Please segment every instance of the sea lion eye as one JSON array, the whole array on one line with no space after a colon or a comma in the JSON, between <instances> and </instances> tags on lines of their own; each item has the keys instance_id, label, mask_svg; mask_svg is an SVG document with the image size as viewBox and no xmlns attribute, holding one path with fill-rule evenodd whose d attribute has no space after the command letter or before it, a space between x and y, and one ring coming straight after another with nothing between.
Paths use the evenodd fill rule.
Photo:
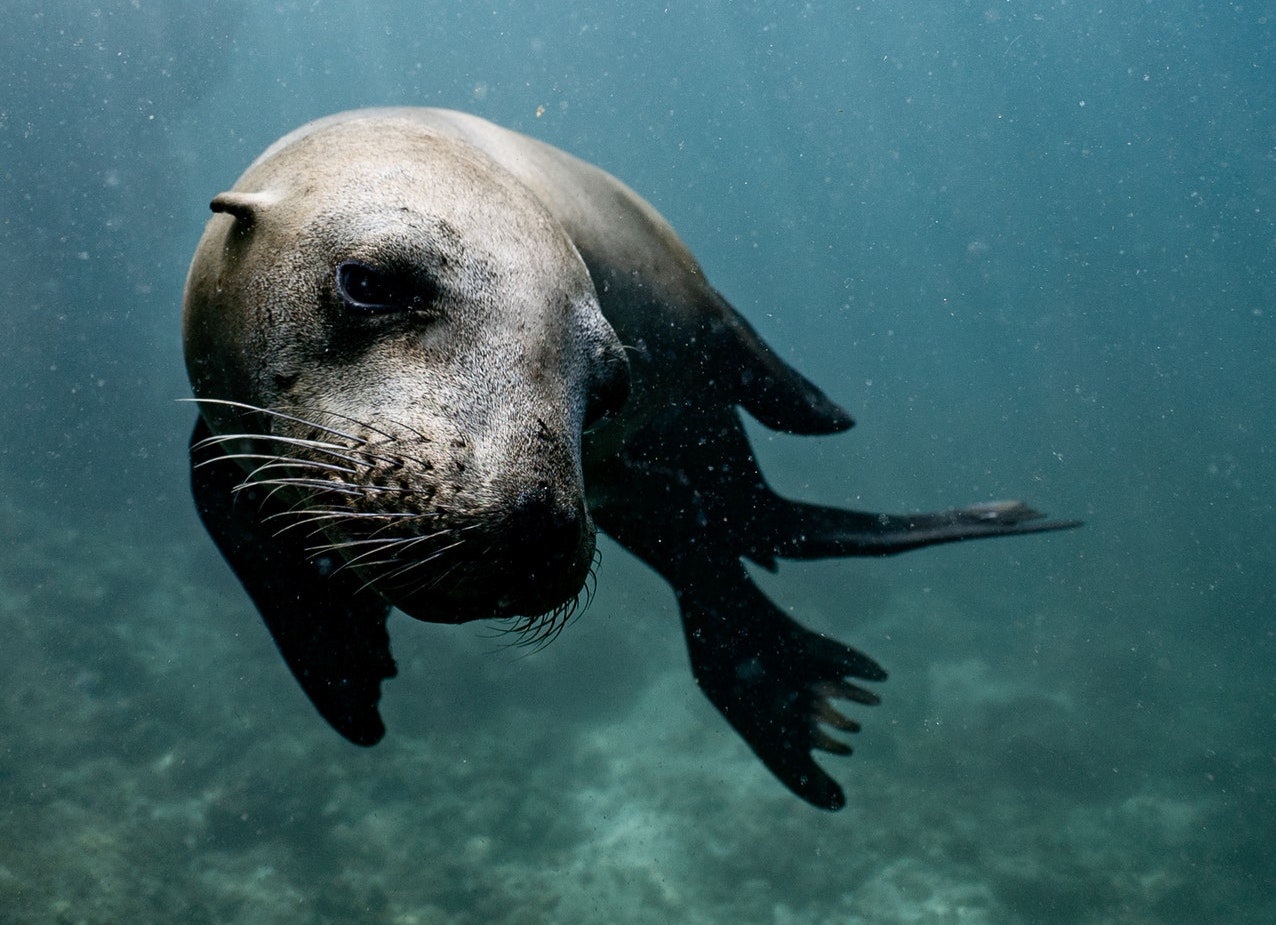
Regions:
<instances>
[{"instance_id":1,"label":"sea lion eye","mask_svg":"<svg viewBox=\"0 0 1276 925\"><path fill-rule=\"evenodd\" d=\"M380 269L358 261L345 261L338 265L336 272L336 283L339 294L348 307L362 313L375 314L411 310L424 307L426 301L425 296L417 282L410 275Z\"/></svg>"}]
</instances>

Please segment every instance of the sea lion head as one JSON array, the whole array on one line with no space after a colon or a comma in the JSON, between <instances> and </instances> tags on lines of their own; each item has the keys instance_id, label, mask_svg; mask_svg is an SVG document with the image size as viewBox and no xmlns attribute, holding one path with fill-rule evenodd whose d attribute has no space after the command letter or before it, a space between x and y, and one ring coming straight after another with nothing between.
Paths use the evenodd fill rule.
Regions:
<instances>
[{"instance_id":1,"label":"sea lion head","mask_svg":"<svg viewBox=\"0 0 1276 925\"><path fill-rule=\"evenodd\" d=\"M229 192L217 196L186 285L183 333L189 376L214 440L245 469L244 485L281 529L308 532L320 565L351 569L398 608L419 619L442 622L551 612L575 600L593 563L595 530L584 500L580 436L624 404L629 372L619 341L602 314L586 266L564 230L527 189L478 150L405 119L381 117L344 122L296 134L267 151Z\"/></svg>"}]
</instances>

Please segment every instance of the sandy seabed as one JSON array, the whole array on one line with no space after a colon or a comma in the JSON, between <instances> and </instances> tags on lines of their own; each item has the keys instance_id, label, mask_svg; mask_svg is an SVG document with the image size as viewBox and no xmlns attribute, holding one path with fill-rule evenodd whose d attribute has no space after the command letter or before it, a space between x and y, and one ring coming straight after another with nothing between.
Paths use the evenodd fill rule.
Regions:
<instances>
[{"instance_id":1,"label":"sandy seabed","mask_svg":"<svg viewBox=\"0 0 1276 925\"><path fill-rule=\"evenodd\" d=\"M385 686L386 741L367 751L345 744L311 711L217 553L194 531L168 538L53 524L9 506L0 529L9 551L1 566L3 749L0 753L0 921L7 923L430 923L772 923L776 925L1276 922L1272 841L1276 783L1270 742L1245 737L1245 717L1220 717L1217 683L1129 653L1123 639L1096 639L1083 615L1054 612L1049 599L1019 608L1016 620L975 630L954 615L965 605L922 588L892 588L872 599L870 619L837 632L893 667L883 706L866 713L854 758L824 761L848 790L848 808L834 815L810 809L773 781L695 689L685 663L670 593L614 547L606 547L597 599L552 647L531 654L475 627L426 627L397 615L390 620L400 675ZM856 576L847 564L834 587L795 602L802 618L818 617ZM1204 723L1226 750L1192 740Z\"/></svg>"}]
</instances>

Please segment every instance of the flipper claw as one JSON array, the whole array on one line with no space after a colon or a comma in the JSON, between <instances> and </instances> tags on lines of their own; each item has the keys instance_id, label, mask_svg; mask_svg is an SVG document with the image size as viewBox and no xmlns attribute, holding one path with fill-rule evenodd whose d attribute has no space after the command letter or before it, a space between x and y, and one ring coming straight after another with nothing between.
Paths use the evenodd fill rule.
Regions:
<instances>
[{"instance_id":1,"label":"flipper claw","mask_svg":"<svg viewBox=\"0 0 1276 925\"><path fill-rule=\"evenodd\" d=\"M713 564L697 571L702 578L679 595L694 673L703 691L765 764L794 793L821 809L838 809L845 803L842 789L813 761L813 749L837 755L850 755L851 746L829 734L820 724L849 734L859 730L859 724L832 707L831 699L844 699L872 706L878 697L846 679L852 677L868 681L883 681L887 674L874 660L850 647L805 629L785 615L754 585L739 561Z\"/></svg>"}]
</instances>

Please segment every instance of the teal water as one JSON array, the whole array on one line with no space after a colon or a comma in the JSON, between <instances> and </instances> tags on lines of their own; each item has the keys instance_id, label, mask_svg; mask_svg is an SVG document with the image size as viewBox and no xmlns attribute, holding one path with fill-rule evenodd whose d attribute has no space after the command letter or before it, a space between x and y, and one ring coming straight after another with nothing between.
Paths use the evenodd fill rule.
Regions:
<instances>
[{"instance_id":1,"label":"teal water","mask_svg":"<svg viewBox=\"0 0 1276 925\"><path fill-rule=\"evenodd\" d=\"M0 292L0 895L0 923L389 923L1264 923L1276 920L1276 629L1273 608L1276 339L1276 8L1269 4L863 3L532 4L60 2L13 0L0 33ZM400 676L386 685L387 740L370 751L344 744L310 708L196 518L186 490L187 393L178 333L182 279L212 198L279 134L329 111L383 103L461 107L568 149L622 177L670 218L718 286L777 349L856 415L849 434L812 441L752 431L768 475L787 494L873 510L922 509L1013 496L1088 523L1082 532L929 550L886 561L791 564L758 580L804 622L868 651L892 672L850 758L824 760L849 795L841 814L812 811L774 782L693 686L669 588L607 542L592 606L549 648L530 655L482 632L390 619Z\"/></svg>"}]
</instances>

